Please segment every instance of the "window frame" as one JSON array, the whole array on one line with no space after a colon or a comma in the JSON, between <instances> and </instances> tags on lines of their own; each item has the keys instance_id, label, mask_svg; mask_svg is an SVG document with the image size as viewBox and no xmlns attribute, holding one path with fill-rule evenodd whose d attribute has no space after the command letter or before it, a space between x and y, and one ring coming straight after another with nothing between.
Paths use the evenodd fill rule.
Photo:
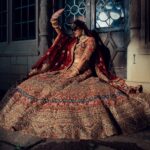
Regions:
<instances>
[{"instance_id":1,"label":"window frame","mask_svg":"<svg viewBox=\"0 0 150 150\"><path fill-rule=\"evenodd\" d=\"M36 27L35 34L35 39L27 40L22 40L14 41L12 38L12 24L13 26L12 19L12 9L13 11L12 5L12 1L14 0L7 0L7 12L8 10L7 17L7 38L6 42L0 42L0 54L1 56L5 56L28 55L26 56L33 55L38 55L38 44L39 38L38 31L39 23L38 25L39 20L38 15L39 17L39 3L41 3L37 0L35 0L35 23Z\"/></svg>"}]
</instances>

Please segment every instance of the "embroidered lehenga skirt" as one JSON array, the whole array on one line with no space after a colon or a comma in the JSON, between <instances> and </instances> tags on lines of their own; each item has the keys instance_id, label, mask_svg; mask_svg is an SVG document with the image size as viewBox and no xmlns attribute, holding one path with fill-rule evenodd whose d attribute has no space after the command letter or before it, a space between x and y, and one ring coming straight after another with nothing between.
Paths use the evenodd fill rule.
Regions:
<instances>
[{"instance_id":1,"label":"embroidered lehenga skirt","mask_svg":"<svg viewBox=\"0 0 150 150\"><path fill-rule=\"evenodd\" d=\"M76 77L68 79L62 78L61 74L55 73L46 72L46 73L37 75L30 78L26 80L20 84L16 87L9 90L3 99L1 103L0 122L0 126L6 129L17 131L20 131L26 134L30 134L42 137L50 138L55 139L98 139L117 134L124 133L129 133L137 131L143 129L149 125L150 117L150 94L137 94L127 95L107 83L103 82L97 77L92 76L87 72Z\"/></svg>"}]
</instances>

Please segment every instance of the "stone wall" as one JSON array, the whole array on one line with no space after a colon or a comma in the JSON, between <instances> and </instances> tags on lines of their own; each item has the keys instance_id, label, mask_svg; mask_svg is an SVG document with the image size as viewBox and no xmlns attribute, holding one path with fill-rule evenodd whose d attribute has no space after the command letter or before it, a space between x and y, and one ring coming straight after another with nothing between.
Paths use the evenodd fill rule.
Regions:
<instances>
[{"instance_id":1,"label":"stone wall","mask_svg":"<svg viewBox=\"0 0 150 150\"><path fill-rule=\"evenodd\" d=\"M2 92L7 90L10 86L16 83L16 81L18 81L24 78L27 74L31 67L31 65L38 59L37 57L39 56L0 56L0 91L2 91Z\"/></svg>"},{"instance_id":2,"label":"stone wall","mask_svg":"<svg viewBox=\"0 0 150 150\"><path fill-rule=\"evenodd\" d=\"M130 82L134 82L138 84L140 83L145 84L146 84L146 88L148 92L150 89L150 50L149 43L145 42L148 40L144 38L148 37L145 35L149 34L145 28L148 24L149 27L148 21L146 19L149 14L147 14L146 9L148 0L131 0L130 11L130 43L128 47L127 66L127 80Z\"/></svg>"},{"instance_id":3,"label":"stone wall","mask_svg":"<svg viewBox=\"0 0 150 150\"><path fill-rule=\"evenodd\" d=\"M16 41L9 41L2 43L0 43L0 95L5 91L11 86L16 83L16 81L23 79L27 74L31 68L31 67L38 59L47 49L48 48L47 35L48 35L47 30L48 17L47 16L47 0L36 0L36 37L34 40Z\"/></svg>"}]
</instances>

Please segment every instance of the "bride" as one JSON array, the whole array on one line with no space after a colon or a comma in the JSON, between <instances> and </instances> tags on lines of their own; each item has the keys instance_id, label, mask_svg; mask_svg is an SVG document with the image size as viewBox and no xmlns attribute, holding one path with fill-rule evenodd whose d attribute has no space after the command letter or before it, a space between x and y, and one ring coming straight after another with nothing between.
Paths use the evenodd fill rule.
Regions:
<instances>
[{"instance_id":1,"label":"bride","mask_svg":"<svg viewBox=\"0 0 150 150\"><path fill-rule=\"evenodd\" d=\"M141 130L149 126L150 120L150 94L140 93L141 87L137 88L127 86L124 80L115 75L108 66L106 58L103 53L105 49L103 44L90 32L84 22L79 20L74 21L72 26L73 36L68 36L61 28L58 24L58 18L64 10L60 9L51 16L51 23L57 34L57 36L53 44L41 58L33 66L28 78L14 88L10 89L4 97L0 106L0 127L15 131L20 131L26 134L30 134L42 137L48 137L52 139L98 139L117 134L125 134Z\"/></svg>"}]
</instances>

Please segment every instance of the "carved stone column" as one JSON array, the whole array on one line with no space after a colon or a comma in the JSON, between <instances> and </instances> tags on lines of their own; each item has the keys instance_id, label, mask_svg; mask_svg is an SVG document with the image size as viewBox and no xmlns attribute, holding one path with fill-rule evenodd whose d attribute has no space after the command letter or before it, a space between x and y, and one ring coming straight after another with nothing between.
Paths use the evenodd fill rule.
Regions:
<instances>
[{"instance_id":1,"label":"carved stone column","mask_svg":"<svg viewBox=\"0 0 150 150\"><path fill-rule=\"evenodd\" d=\"M40 3L40 8L39 23L39 37L40 35L39 49L41 54L45 53L45 52L48 48L48 42L47 38L48 34L47 27L48 20L47 11L47 0L41 0Z\"/></svg>"}]
</instances>

